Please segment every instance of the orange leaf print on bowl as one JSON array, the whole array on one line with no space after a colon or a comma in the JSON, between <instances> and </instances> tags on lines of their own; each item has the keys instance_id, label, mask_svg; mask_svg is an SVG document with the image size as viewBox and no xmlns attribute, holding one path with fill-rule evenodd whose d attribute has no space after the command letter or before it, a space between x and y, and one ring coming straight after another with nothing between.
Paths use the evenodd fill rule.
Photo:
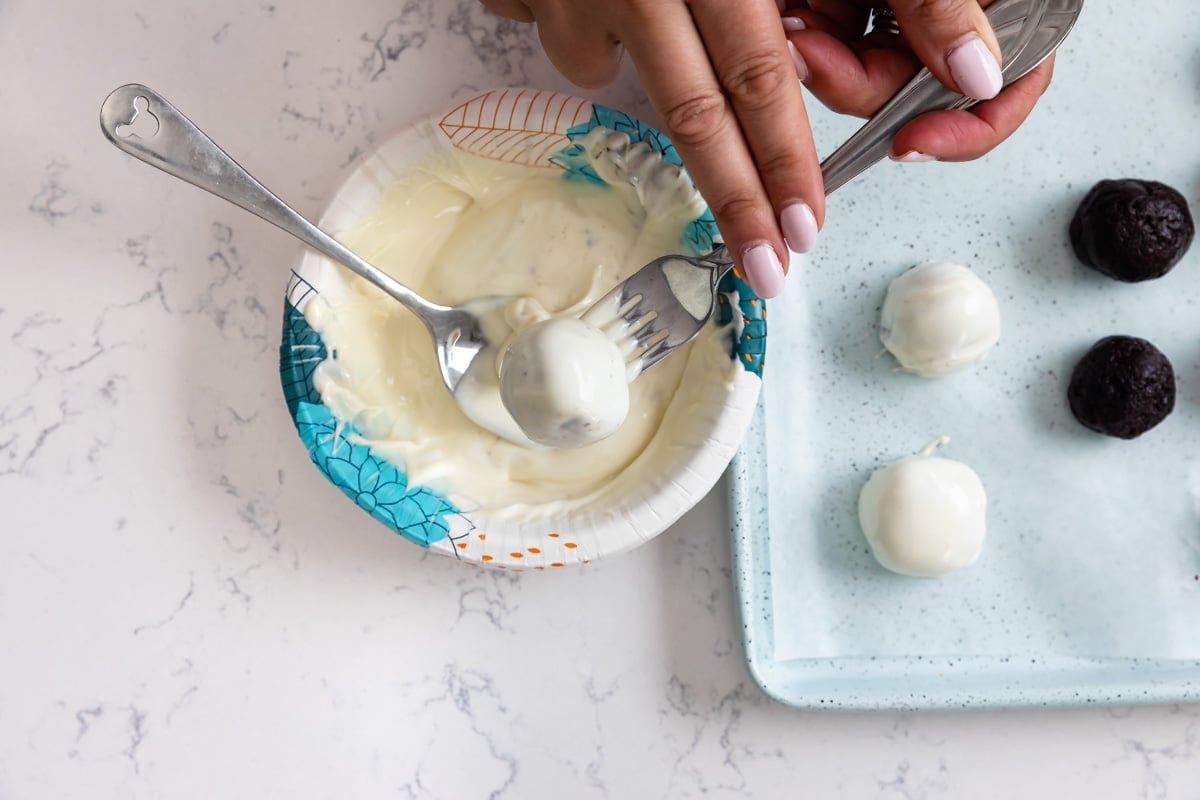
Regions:
<instances>
[{"instance_id":1,"label":"orange leaf print on bowl","mask_svg":"<svg viewBox=\"0 0 1200 800\"><path fill-rule=\"evenodd\" d=\"M466 101L443 116L438 127L455 147L466 152L509 163L546 168L556 167L550 158L569 143L565 135L566 129L585 120L590 116L590 102L554 92L529 89L507 89L490 91Z\"/></svg>"}]
</instances>

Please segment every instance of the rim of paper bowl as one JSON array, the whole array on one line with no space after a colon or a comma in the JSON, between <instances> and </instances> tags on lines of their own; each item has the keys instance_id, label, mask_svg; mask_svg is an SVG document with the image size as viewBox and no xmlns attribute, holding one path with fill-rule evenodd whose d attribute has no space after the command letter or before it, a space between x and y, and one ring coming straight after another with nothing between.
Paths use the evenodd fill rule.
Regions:
<instances>
[{"instance_id":1,"label":"rim of paper bowl","mask_svg":"<svg viewBox=\"0 0 1200 800\"><path fill-rule=\"evenodd\" d=\"M298 433L317 469L364 511L401 536L432 551L473 564L510 569L541 569L583 563L628 550L660 534L704 497L725 470L743 438L758 399L766 340L766 306L740 277L730 272L722 286L721 313L739 328L731 358L742 364L728 392L716 392L700 413L707 417L707 435L679 445L671 470L638 483L640 492L622 497L611 508L528 520L510 519L462 509L470 505L427 487L407 485L403 469L375 455L355 434L354 426L337 420L321 402L312 380L314 368L329 354L319 335L307 324L302 311L320 293L336 295L342 280L340 269L320 255L306 250L293 270L286 289L280 369L285 398ZM319 222L324 229L337 233L368 214L385 188L411 164L443 147L536 167L589 174L574 141L598 125L623 132L657 151L668 164L682 163L666 136L625 113L566 94L532 89L495 89L455 104L449 111L419 119L363 156L332 198ZM691 245L700 253L711 248L716 229L708 208L686 230ZM742 320L731 320L735 303Z\"/></svg>"}]
</instances>

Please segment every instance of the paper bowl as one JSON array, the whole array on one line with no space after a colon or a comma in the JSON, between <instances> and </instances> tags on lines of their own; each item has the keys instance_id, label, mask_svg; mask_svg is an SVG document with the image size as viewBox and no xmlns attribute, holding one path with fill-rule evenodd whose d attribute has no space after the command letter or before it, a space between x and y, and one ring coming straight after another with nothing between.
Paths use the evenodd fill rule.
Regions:
<instances>
[{"instance_id":1,"label":"paper bowl","mask_svg":"<svg viewBox=\"0 0 1200 800\"><path fill-rule=\"evenodd\" d=\"M317 469L363 511L402 537L430 550L468 563L511 569L541 569L582 563L630 549L660 534L706 494L727 467L747 428L760 391L766 330L764 303L733 273L723 282L721 311L737 330L729 357L741 364L731 385L728 368L715 375L706 398L690 398L697 423L688 441L670 441L671 460L665 469L637 481L619 479L622 492L602 509L576 510L549 517L522 519L473 509L470 498L407 482L403 465L391 464L371 451L352 426L335 418L313 386L313 371L328 355L327 347L304 317L305 306L319 294L334 302L344 286L344 271L316 253L306 251L293 271L286 290L280 368L285 398L301 439ZM658 151L670 164L681 164L673 147L663 134L619 111L564 94L526 89L489 91L457 104L448 112L418 121L366 154L333 197L321 219L321 227L335 233L348 228L371 211L385 188L410 165L442 148L456 148L482 156L565 173L588 173L575 141L597 125L620 131ZM687 227L687 245L702 253L711 248L716 229L707 210Z\"/></svg>"}]
</instances>

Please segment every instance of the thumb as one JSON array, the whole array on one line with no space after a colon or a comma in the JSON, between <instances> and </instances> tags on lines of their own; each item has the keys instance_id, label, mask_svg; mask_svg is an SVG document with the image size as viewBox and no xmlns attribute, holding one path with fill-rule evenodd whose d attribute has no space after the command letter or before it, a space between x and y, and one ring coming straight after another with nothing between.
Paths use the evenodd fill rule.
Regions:
<instances>
[{"instance_id":1,"label":"thumb","mask_svg":"<svg viewBox=\"0 0 1200 800\"><path fill-rule=\"evenodd\" d=\"M917 56L943 84L974 100L987 100L997 95L1003 86L1000 50L989 22L977 0L892 0L891 4L901 31Z\"/></svg>"}]
</instances>

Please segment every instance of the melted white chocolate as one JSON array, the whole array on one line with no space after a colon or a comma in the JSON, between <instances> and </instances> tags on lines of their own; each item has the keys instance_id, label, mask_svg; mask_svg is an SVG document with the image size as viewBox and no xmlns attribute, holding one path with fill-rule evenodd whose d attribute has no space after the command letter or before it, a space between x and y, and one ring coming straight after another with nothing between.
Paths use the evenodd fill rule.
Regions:
<instances>
[{"instance_id":1,"label":"melted white chocolate","mask_svg":"<svg viewBox=\"0 0 1200 800\"><path fill-rule=\"evenodd\" d=\"M441 382L427 332L419 320L377 289L348 274L346 294L332 307L323 295L307 304L305 315L333 353L313 378L322 398L338 418L352 422L375 453L404 468L410 484L428 486L500 515L538 516L591 503L601 507L643 476L660 473L673 457L669 442L691 433L688 409L696 396L709 396L713 380L731 385L738 366L728 358L728 339L712 325L685 351L666 359L628 386L628 415L613 435L583 448L558 450L520 446L474 424ZM622 279L655 257L680 250L683 229L698 214L695 191L677 191L669 204L656 194L653 213L649 215L637 189L627 183L604 186L564 179L558 171L516 166L454 151L441 154L412 167L385 190L377 206L340 240L372 263L434 301L452 306L481 297L508 295L517 298L500 312L499 328L515 332L545 319L578 316ZM483 361L469 400L473 416L502 414L497 377L503 342Z\"/></svg>"},{"instance_id":2,"label":"melted white chocolate","mask_svg":"<svg viewBox=\"0 0 1200 800\"><path fill-rule=\"evenodd\" d=\"M923 577L941 576L974 563L979 557L986 532L986 495L977 474L961 462L931 455L934 448L949 441L943 436L917 454L883 466L876 470L861 490L858 507L860 524L874 556L883 567L900 574Z\"/></svg>"},{"instance_id":3,"label":"melted white chocolate","mask_svg":"<svg viewBox=\"0 0 1200 800\"><path fill-rule=\"evenodd\" d=\"M998 305L990 288L966 267L950 263L926 262L913 267L891 282L881 313L880 334L883 344L897 359L904 370L926 377L933 377L953 372L983 360L997 342L1000 334L1000 319Z\"/></svg>"}]
</instances>

